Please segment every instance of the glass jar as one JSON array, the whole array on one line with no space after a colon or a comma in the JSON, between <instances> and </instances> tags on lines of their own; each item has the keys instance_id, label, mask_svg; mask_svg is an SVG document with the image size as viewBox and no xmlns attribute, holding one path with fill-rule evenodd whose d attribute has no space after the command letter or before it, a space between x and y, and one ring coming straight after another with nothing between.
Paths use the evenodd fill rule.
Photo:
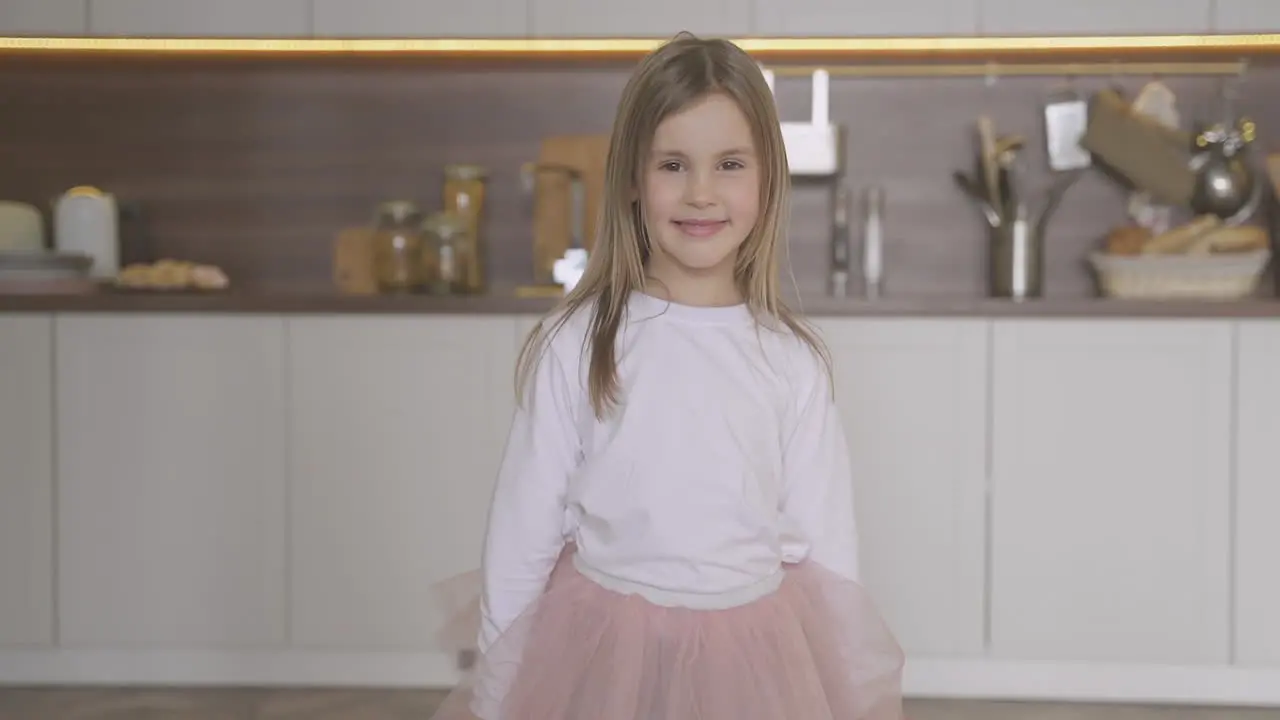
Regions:
<instances>
[{"instance_id":1,"label":"glass jar","mask_svg":"<svg viewBox=\"0 0 1280 720\"><path fill-rule=\"evenodd\" d=\"M467 221L456 212L442 211L427 216L422 225L424 240L424 265L427 269L427 284L430 291L436 294L464 294L470 292L466 279L471 273L471 268L475 263L474 246Z\"/></svg>"},{"instance_id":2,"label":"glass jar","mask_svg":"<svg viewBox=\"0 0 1280 720\"><path fill-rule=\"evenodd\" d=\"M425 282L423 259L424 240L420 227L420 214L415 205L407 201L391 201L379 205L376 212L371 242L374 262L375 278L381 292L400 293L418 291Z\"/></svg>"},{"instance_id":3,"label":"glass jar","mask_svg":"<svg viewBox=\"0 0 1280 720\"><path fill-rule=\"evenodd\" d=\"M443 209L463 220L466 226L466 234L470 244L470 257L461 277L459 292L478 293L486 289L484 227L484 209L488 170L480 165L446 165L444 172Z\"/></svg>"}]
</instances>

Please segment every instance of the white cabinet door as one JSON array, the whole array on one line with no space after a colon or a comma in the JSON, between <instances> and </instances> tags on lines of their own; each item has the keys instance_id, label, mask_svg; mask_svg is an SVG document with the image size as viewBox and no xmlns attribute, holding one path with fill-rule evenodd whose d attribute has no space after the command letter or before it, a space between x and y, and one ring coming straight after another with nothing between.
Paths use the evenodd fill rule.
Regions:
<instances>
[{"instance_id":1,"label":"white cabinet door","mask_svg":"<svg viewBox=\"0 0 1280 720\"><path fill-rule=\"evenodd\" d=\"M441 0L364 0L360 2L349 0L313 0L313 32L318 37L407 37L418 38L441 37L522 37L528 33L529 0L470 0L460 3Z\"/></svg>"},{"instance_id":2,"label":"white cabinet door","mask_svg":"<svg viewBox=\"0 0 1280 720\"><path fill-rule=\"evenodd\" d=\"M833 357L838 403L850 441L865 582L909 657L977 656L984 650L986 425L987 411L987 322L974 320L831 320L820 323Z\"/></svg>"},{"instance_id":3,"label":"white cabinet door","mask_svg":"<svg viewBox=\"0 0 1280 720\"><path fill-rule=\"evenodd\" d=\"M761 36L890 36L977 35L977 0L898 0L891 2L876 0L752 0L755 4L754 34Z\"/></svg>"},{"instance_id":4,"label":"white cabinet door","mask_svg":"<svg viewBox=\"0 0 1280 720\"><path fill-rule=\"evenodd\" d=\"M53 426L53 347L52 318L46 315L0 314L0 646L49 644L53 641Z\"/></svg>"},{"instance_id":5,"label":"white cabinet door","mask_svg":"<svg viewBox=\"0 0 1280 720\"><path fill-rule=\"evenodd\" d=\"M57 433L59 537L58 559L60 640L65 644L159 645L208 648L270 645L284 640L285 558L284 337L281 319L241 315L61 315L56 322Z\"/></svg>"},{"instance_id":6,"label":"white cabinet door","mask_svg":"<svg viewBox=\"0 0 1280 720\"><path fill-rule=\"evenodd\" d=\"M1272 0L1214 0L1213 31L1220 33L1273 33L1280 32L1280 4Z\"/></svg>"},{"instance_id":7,"label":"white cabinet door","mask_svg":"<svg viewBox=\"0 0 1280 720\"><path fill-rule=\"evenodd\" d=\"M0 5L0 36L81 36L87 32L87 0L1 0Z\"/></svg>"},{"instance_id":8,"label":"white cabinet door","mask_svg":"<svg viewBox=\"0 0 1280 720\"><path fill-rule=\"evenodd\" d=\"M1216 321L1044 321L997 321L994 332L992 564L992 655L1001 659L1213 665L1229 662L1229 610L1232 340L1230 324Z\"/></svg>"},{"instance_id":9,"label":"white cabinet door","mask_svg":"<svg viewBox=\"0 0 1280 720\"><path fill-rule=\"evenodd\" d=\"M1210 29L1212 0L1187 0L1175 3L1163 0L1074 0L1067 2L1060 0L981 0L981 31L983 35L1100 35L1206 33Z\"/></svg>"},{"instance_id":10,"label":"white cabinet door","mask_svg":"<svg viewBox=\"0 0 1280 720\"><path fill-rule=\"evenodd\" d=\"M440 624L434 584L457 574L478 569L487 510L513 408L514 320L506 316L377 316L289 319L290 354L291 544L292 643L299 648L407 649L430 652L438 648L434 634Z\"/></svg>"},{"instance_id":11,"label":"white cabinet door","mask_svg":"<svg viewBox=\"0 0 1280 720\"><path fill-rule=\"evenodd\" d=\"M1237 394L1236 603L1236 634L1237 662L1248 665L1280 665L1280 565L1275 550L1280 547L1280 526L1276 522L1276 511L1280 506L1280 393L1280 321L1244 321L1239 325Z\"/></svg>"},{"instance_id":12,"label":"white cabinet door","mask_svg":"<svg viewBox=\"0 0 1280 720\"><path fill-rule=\"evenodd\" d=\"M650 0L646 2L631 2L627 0L530 0L530 32L534 37L577 36L642 37L669 38L682 31L708 36L743 36L751 31L752 0L701 0L694 2L679 0Z\"/></svg>"},{"instance_id":13,"label":"white cabinet door","mask_svg":"<svg viewBox=\"0 0 1280 720\"><path fill-rule=\"evenodd\" d=\"M299 37L309 35L310 0L89 0L89 29L93 35L147 37Z\"/></svg>"}]
</instances>

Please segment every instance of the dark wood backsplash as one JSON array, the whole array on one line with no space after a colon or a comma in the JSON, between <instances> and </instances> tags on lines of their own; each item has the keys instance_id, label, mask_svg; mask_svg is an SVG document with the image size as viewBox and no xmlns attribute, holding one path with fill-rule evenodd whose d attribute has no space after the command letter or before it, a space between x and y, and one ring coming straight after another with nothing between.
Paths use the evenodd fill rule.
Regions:
<instances>
[{"instance_id":1,"label":"dark wood backsplash","mask_svg":"<svg viewBox=\"0 0 1280 720\"><path fill-rule=\"evenodd\" d=\"M379 200L403 198L438 207L443 164L474 161L491 167L490 212L491 277L497 286L528 282L532 257L531 207L517 176L520 164L536 157L539 139L550 134L608 132L628 67L444 68L411 61L328 58L286 61L187 59L120 60L7 58L0 65L0 198L36 202L47 210L53 196L73 185L94 184L114 192L137 213L125 219L125 260L177 257L221 264L241 287L311 289L329 287L332 237L343 226L366 223ZM1063 79L1022 77L987 84L984 78L832 79L831 114L848 129L849 176L856 188L876 182L887 189L886 288L891 295L981 295L984 291L984 231L979 215L949 180L952 169L972 167L974 119L983 111L993 116L1001 132L1021 132L1029 142L1035 182L1046 182L1041 104ZM1110 227L1125 220L1125 193L1099 172L1091 172L1069 192L1050 229L1046 294L1075 297L1095 292L1083 256ZM790 251L796 281L806 293L825 290L830 216L826 189L802 185L795 192ZM1250 70L1239 106L1259 121L1259 150L1274 150L1280 119L1280 68ZM1183 118L1214 119L1220 114L1219 80L1206 77L1165 78L1178 95ZM808 119L808 81L783 77L777 85L783 119ZM1117 82L1134 93L1149 77L1077 79L1081 93Z\"/></svg>"}]
</instances>

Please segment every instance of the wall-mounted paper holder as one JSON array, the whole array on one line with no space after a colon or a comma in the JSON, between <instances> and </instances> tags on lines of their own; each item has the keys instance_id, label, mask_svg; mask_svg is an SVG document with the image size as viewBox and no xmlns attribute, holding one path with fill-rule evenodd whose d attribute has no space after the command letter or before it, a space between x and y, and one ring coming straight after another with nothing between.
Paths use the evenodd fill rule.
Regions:
<instances>
[{"instance_id":1,"label":"wall-mounted paper holder","mask_svg":"<svg viewBox=\"0 0 1280 720\"><path fill-rule=\"evenodd\" d=\"M817 69L812 74L812 103L811 118L809 122L781 122L781 130L791 176L806 177L828 177L840 174L843 169L843 127L829 122L829 73L824 69ZM774 91L774 72L761 68L770 89Z\"/></svg>"}]
</instances>

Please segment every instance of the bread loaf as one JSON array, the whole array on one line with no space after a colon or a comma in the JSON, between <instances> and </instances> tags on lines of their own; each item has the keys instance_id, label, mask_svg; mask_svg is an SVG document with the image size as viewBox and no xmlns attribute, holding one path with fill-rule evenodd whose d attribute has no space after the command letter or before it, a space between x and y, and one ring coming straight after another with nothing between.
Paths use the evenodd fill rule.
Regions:
<instances>
[{"instance_id":1,"label":"bread loaf","mask_svg":"<svg viewBox=\"0 0 1280 720\"><path fill-rule=\"evenodd\" d=\"M1186 252L1190 249L1197 239L1221 225L1221 219L1213 215L1201 215L1188 222L1149 239L1142 248L1142 254L1148 255L1171 254L1181 254Z\"/></svg>"},{"instance_id":2,"label":"bread loaf","mask_svg":"<svg viewBox=\"0 0 1280 720\"><path fill-rule=\"evenodd\" d=\"M1247 225L1221 227L1207 234L1206 239L1210 247L1210 252L1219 253L1246 252L1252 252L1268 248L1270 243L1269 235L1265 229L1257 226Z\"/></svg>"}]
</instances>

